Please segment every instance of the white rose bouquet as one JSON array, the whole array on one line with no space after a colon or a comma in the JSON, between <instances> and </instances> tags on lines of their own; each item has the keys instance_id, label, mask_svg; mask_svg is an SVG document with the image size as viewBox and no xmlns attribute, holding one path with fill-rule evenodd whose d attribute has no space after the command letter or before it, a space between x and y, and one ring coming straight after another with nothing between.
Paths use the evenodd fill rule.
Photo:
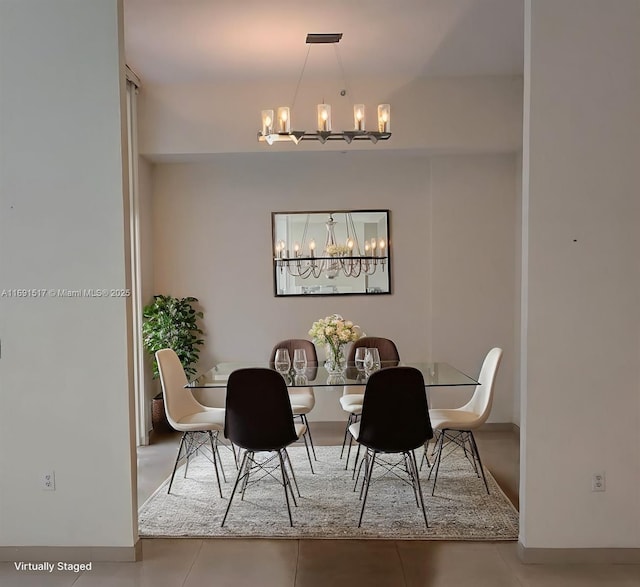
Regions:
<instances>
[{"instance_id":1,"label":"white rose bouquet","mask_svg":"<svg viewBox=\"0 0 640 587\"><path fill-rule=\"evenodd\" d=\"M325 318L318 320L312 324L309 334L313 339L314 343L326 345L327 358L331 366L338 370L344 366L345 361L344 352L344 348L347 343L357 340L363 336L359 326L337 314L334 314Z\"/></svg>"}]
</instances>

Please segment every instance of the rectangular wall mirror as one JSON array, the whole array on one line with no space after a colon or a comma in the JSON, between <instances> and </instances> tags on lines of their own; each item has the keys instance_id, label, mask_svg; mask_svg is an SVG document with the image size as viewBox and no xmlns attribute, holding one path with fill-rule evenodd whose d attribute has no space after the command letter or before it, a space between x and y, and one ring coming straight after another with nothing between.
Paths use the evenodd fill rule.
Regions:
<instances>
[{"instance_id":1,"label":"rectangular wall mirror","mask_svg":"<svg viewBox=\"0 0 640 587\"><path fill-rule=\"evenodd\" d=\"M272 217L274 288L275 296L328 295L378 295L391 293L390 265L389 210L338 210L334 211L295 212L273 212Z\"/></svg>"}]
</instances>

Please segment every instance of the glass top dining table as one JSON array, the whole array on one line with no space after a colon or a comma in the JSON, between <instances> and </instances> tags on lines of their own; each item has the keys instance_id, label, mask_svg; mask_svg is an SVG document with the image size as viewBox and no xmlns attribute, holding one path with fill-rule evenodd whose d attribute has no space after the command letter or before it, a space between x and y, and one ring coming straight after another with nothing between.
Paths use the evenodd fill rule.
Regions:
<instances>
[{"instance_id":1,"label":"glass top dining table","mask_svg":"<svg viewBox=\"0 0 640 587\"><path fill-rule=\"evenodd\" d=\"M365 374L359 371L353 366L347 366L342 374L331 373L322 365L309 364L303 374L298 375L292 372L283 376L288 387L303 387L310 386L317 387L343 385L366 385L367 378ZM446 362L403 363L381 361L381 368L386 368L398 366L408 366L416 368L423 374L426 387L462 386L472 386L479 385L477 381ZM261 363L237 362L224 362L199 375L193 380L189 382L188 386L194 388L226 388L229 376L234 370L253 367L273 368L273 364L265 362Z\"/></svg>"}]
</instances>

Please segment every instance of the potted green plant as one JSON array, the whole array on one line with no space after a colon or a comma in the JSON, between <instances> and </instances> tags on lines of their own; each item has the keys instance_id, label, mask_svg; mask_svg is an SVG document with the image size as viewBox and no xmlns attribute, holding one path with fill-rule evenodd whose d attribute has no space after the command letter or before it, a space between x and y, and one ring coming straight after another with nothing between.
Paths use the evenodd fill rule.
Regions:
<instances>
[{"instance_id":1,"label":"potted green plant","mask_svg":"<svg viewBox=\"0 0 640 587\"><path fill-rule=\"evenodd\" d=\"M172 348L176 353L188 377L196 373L195 365L199 359L200 347L205 343L201 336L203 332L197 322L203 317L203 313L195 309L193 304L198 302L198 298L190 297L178 298L167 295L156 295L151 303L145 306L143 310L143 319L142 332L144 349L152 356L152 367L154 379L159 377L158 367L155 358L155 352L165 348ZM159 393L154 399L152 419L154 423L154 428L168 428L165 415L162 393Z\"/></svg>"}]
</instances>

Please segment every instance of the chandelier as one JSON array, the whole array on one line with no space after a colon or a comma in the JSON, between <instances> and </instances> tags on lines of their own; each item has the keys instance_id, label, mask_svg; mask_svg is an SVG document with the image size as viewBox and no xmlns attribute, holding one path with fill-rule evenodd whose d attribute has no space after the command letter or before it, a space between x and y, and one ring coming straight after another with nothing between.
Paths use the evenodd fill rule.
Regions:
<instances>
[{"instance_id":1,"label":"chandelier","mask_svg":"<svg viewBox=\"0 0 640 587\"><path fill-rule=\"evenodd\" d=\"M284 106L278 108L276 118L273 109L261 110L262 128L258 133L258 140L271 145L275 142L284 141L290 141L296 144L303 140L315 140L323 144L327 141L342 140L349 144L353 141L368 140L375 144L380 140L387 140L391 137L390 126L390 104L380 104L377 108L377 131L365 130L365 104L353 104L353 112L354 126L353 130L334 131L332 127L331 114L331 105L323 103L317 105L317 129L314 133L303 130L291 130L291 114L304 73L312 44L333 44L339 65L345 78L339 53L338 44L342 37L342 33L327 33L317 34L309 33L306 38L306 42L309 46L292 102L291 108ZM343 88L340 95L345 96L348 92Z\"/></svg>"},{"instance_id":2,"label":"chandelier","mask_svg":"<svg viewBox=\"0 0 640 587\"><path fill-rule=\"evenodd\" d=\"M329 213L326 223L327 234L324 249L317 256L315 240L306 241L309 224L309 214L306 219L301 242L295 242L292 249L283 239L275 243L275 265L281 272L286 271L292 276L304 279L311 277L317 278L323 275L329 279L334 279L341 273L348 277L358 277L362 275L373 275L379 267L383 272L388 260L387 244L384 239L372 238L364 241L361 248L351 213L345 212L346 239L339 243L334 230L338 222L334 219L335 213Z\"/></svg>"}]
</instances>

